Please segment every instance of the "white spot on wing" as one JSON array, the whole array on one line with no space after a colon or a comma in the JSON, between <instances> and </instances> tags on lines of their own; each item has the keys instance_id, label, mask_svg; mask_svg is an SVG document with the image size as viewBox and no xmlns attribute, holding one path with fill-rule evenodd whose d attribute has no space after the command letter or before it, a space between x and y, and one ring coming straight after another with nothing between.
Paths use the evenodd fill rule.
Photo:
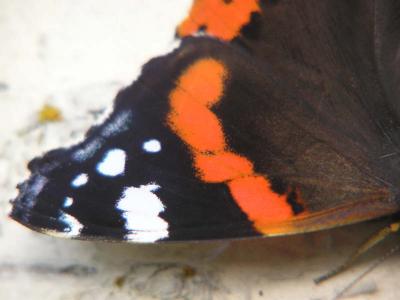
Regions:
<instances>
[{"instance_id":1,"label":"white spot on wing","mask_svg":"<svg viewBox=\"0 0 400 300\"><path fill-rule=\"evenodd\" d=\"M112 177L123 174L125 170L125 165L126 155L125 151L124 151L120 149L112 149L107 152L104 156L102 161L97 164L97 171L101 174L105 176L110 176Z\"/></svg>"},{"instance_id":2,"label":"white spot on wing","mask_svg":"<svg viewBox=\"0 0 400 300\"><path fill-rule=\"evenodd\" d=\"M66 197L64 200L63 207L66 208L70 207L73 203L73 198L69 197Z\"/></svg>"},{"instance_id":3,"label":"white spot on wing","mask_svg":"<svg viewBox=\"0 0 400 300\"><path fill-rule=\"evenodd\" d=\"M63 213L60 217L60 221L61 221L68 226L65 230L64 233L67 237L75 237L80 235L80 233L84 226L74 217L68 214Z\"/></svg>"},{"instance_id":4,"label":"white spot on wing","mask_svg":"<svg viewBox=\"0 0 400 300\"><path fill-rule=\"evenodd\" d=\"M163 238L168 237L168 224L166 221L159 217L159 213L163 212L165 208L164 206L158 197L154 192L160 188L157 184L149 184L147 185L142 185L139 187L129 187L125 189L122 196L119 200L116 207L122 211L122 216L126 219L125 227L130 233L127 234L125 238L129 241L138 242L153 242Z\"/></svg>"},{"instance_id":5,"label":"white spot on wing","mask_svg":"<svg viewBox=\"0 0 400 300\"><path fill-rule=\"evenodd\" d=\"M125 225L127 230L134 231L144 231L142 232L148 231L153 232L166 231L168 228L168 223L161 218L157 216L143 215L143 216L130 212L122 213L126 219L126 223Z\"/></svg>"},{"instance_id":6,"label":"white spot on wing","mask_svg":"<svg viewBox=\"0 0 400 300\"><path fill-rule=\"evenodd\" d=\"M145 231L141 232L139 231L130 233L126 235L125 234L125 238L128 242L145 243L152 243L164 238L168 237L168 230L164 230L162 231L152 231L154 232L149 231Z\"/></svg>"},{"instance_id":7,"label":"white spot on wing","mask_svg":"<svg viewBox=\"0 0 400 300\"><path fill-rule=\"evenodd\" d=\"M147 185L142 185L138 188L134 187L129 187L124 190L123 195L120 199L117 205L117 208L124 211L134 212L141 215L157 215L164 210L164 206L159 199L153 192L161 188L157 185L153 184Z\"/></svg>"},{"instance_id":8,"label":"white spot on wing","mask_svg":"<svg viewBox=\"0 0 400 300\"><path fill-rule=\"evenodd\" d=\"M153 153L157 153L157 152L161 151L161 144L158 140L154 139L152 139L143 143L143 148L146 152Z\"/></svg>"},{"instance_id":9,"label":"white spot on wing","mask_svg":"<svg viewBox=\"0 0 400 300\"><path fill-rule=\"evenodd\" d=\"M85 185L88 181L88 175L85 173L81 173L74 178L71 183L72 186L77 188L78 187Z\"/></svg>"}]
</instances>

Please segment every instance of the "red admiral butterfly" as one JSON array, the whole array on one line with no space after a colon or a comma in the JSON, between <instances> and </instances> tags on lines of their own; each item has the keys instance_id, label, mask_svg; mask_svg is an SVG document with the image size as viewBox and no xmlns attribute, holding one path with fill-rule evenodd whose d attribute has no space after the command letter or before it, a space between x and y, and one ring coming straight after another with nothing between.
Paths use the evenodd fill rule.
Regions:
<instances>
[{"instance_id":1,"label":"red admiral butterfly","mask_svg":"<svg viewBox=\"0 0 400 300\"><path fill-rule=\"evenodd\" d=\"M363 221L397 213L400 207L398 187L400 131L400 5L398 1L347 0L299 1L236 1L196 0L187 18L177 27L177 36L182 39L180 47L167 55L153 59L144 65L141 76L130 86L119 92L115 100L113 112L104 123L89 130L84 141L70 148L57 149L31 161L28 166L32 174L28 180L19 185L19 196L13 201L12 218L37 231L74 238L141 242L216 239L293 234L318 230Z\"/></svg>"}]
</instances>

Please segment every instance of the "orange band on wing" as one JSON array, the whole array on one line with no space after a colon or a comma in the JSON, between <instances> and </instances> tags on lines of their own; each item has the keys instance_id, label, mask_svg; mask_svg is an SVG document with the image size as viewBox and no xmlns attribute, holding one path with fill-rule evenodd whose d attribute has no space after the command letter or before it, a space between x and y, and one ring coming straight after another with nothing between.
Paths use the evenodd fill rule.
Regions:
<instances>
[{"instance_id":1,"label":"orange band on wing","mask_svg":"<svg viewBox=\"0 0 400 300\"><path fill-rule=\"evenodd\" d=\"M195 166L199 173L199 177L206 182L225 182L237 178L251 175L254 172L252 163L250 161L243 157L234 153L225 151L219 153L213 154L209 154L195 153L194 160Z\"/></svg>"},{"instance_id":2,"label":"orange band on wing","mask_svg":"<svg viewBox=\"0 0 400 300\"><path fill-rule=\"evenodd\" d=\"M178 35L182 37L194 34L204 27L207 33L223 40L229 41L238 36L242 27L250 22L252 12L260 12L261 10L257 0L195 0L188 16L178 27L177 31Z\"/></svg>"},{"instance_id":3,"label":"orange band on wing","mask_svg":"<svg viewBox=\"0 0 400 300\"><path fill-rule=\"evenodd\" d=\"M179 135L183 141L199 151L208 152L222 151L226 147L223 133L221 129L221 125L218 119L207 107L196 101L188 101L189 98L187 93L176 92L171 92L171 104L174 109L171 113L169 119L170 124Z\"/></svg>"},{"instance_id":4,"label":"orange band on wing","mask_svg":"<svg viewBox=\"0 0 400 300\"><path fill-rule=\"evenodd\" d=\"M232 196L241 209L245 212L256 228L262 232L266 224L289 219L293 217L293 212L290 204L286 201L287 195L279 195L272 190L268 179L255 173L252 162L245 157L230 151L226 141L221 122L215 114L211 111L211 107L219 101L223 95L224 83L227 73L226 67L219 61L208 57L197 61L186 69L177 81L176 88L169 94L171 109L167 117L167 121L172 130L188 145L192 153L194 166L198 176L202 181L210 183L224 183L228 186Z\"/></svg>"},{"instance_id":5,"label":"orange band on wing","mask_svg":"<svg viewBox=\"0 0 400 300\"><path fill-rule=\"evenodd\" d=\"M256 224L257 228L261 228L263 224L285 220L293 216L292 207L286 203L286 194L280 195L272 191L268 180L263 177L255 174L254 176L239 178L233 180L228 183L229 187L234 199L237 201L242 210L248 213Z\"/></svg>"}]
</instances>

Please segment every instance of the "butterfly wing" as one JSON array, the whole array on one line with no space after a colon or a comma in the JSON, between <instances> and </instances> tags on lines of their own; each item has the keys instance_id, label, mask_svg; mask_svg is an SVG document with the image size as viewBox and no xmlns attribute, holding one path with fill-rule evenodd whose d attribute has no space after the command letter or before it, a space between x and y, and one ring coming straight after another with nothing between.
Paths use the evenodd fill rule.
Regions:
<instances>
[{"instance_id":1,"label":"butterfly wing","mask_svg":"<svg viewBox=\"0 0 400 300\"><path fill-rule=\"evenodd\" d=\"M397 45L384 32L400 31L396 18L391 14L382 32L381 52L389 56L375 56L376 24L385 24L374 19L375 2L316 1L314 7L306 1L300 6L279 0L275 6L265 7L258 37L251 42L246 35L228 43L208 38L186 38L180 47L171 54L153 60L144 66L142 74L136 82L118 94L113 112L104 124L91 129L83 142L68 149L55 150L30 163L31 178L20 186L20 195L13 202L12 218L39 231L75 238L150 242L170 240L191 240L287 234L310 231L366 220L394 213L399 210L397 184L399 176L398 139L399 118L395 96ZM389 16L384 7L379 9L383 17Z\"/></svg>"}]
</instances>

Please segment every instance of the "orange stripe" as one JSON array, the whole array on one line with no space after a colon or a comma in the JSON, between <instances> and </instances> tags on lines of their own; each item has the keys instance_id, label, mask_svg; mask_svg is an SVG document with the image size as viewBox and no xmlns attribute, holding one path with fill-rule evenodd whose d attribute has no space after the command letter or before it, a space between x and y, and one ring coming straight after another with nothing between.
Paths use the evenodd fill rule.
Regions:
<instances>
[{"instance_id":1,"label":"orange stripe","mask_svg":"<svg viewBox=\"0 0 400 300\"><path fill-rule=\"evenodd\" d=\"M239 206L247 215L257 229L262 233L266 224L289 219L293 216L292 207L286 202L287 194L279 195L271 189L269 181L264 177L254 172L253 164L245 157L230 151L225 138L222 125L218 118L211 110L211 106L217 103L223 95L224 83L227 73L226 67L219 61L210 58L206 58L197 61L186 69L176 82L176 88L169 94L171 109L167 117L167 121L172 130L189 146L193 156L194 166L198 176L202 181L210 183L224 183L228 186L232 196Z\"/></svg>"},{"instance_id":2,"label":"orange stripe","mask_svg":"<svg viewBox=\"0 0 400 300\"><path fill-rule=\"evenodd\" d=\"M195 101L188 101L189 97L184 93L173 93L171 95L171 104L174 109L168 120L175 132L178 132L180 137L183 141L199 151L208 152L222 151L226 146L221 124L216 116L206 107Z\"/></svg>"},{"instance_id":3,"label":"orange stripe","mask_svg":"<svg viewBox=\"0 0 400 300\"><path fill-rule=\"evenodd\" d=\"M203 181L208 182L225 182L239 177L248 176L253 173L253 167L252 163L245 158L239 155L229 152L225 151L220 153L214 154L207 154L195 153L194 159L194 163L196 168L199 172L199 176Z\"/></svg>"},{"instance_id":4,"label":"orange stripe","mask_svg":"<svg viewBox=\"0 0 400 300\"><path fill-rule=\"evenodd\" d=\"M247 177L235 179L227 183L234 198L243 211L247 212L250 211L252 219L259 228L262 224L285 220L293 216L292 208L286 202L286 194L282 195L277 194L271 190L269 182L262 176L255 175Z\"/></svg>"},{"instance_id":5,"label":"orange stripe","mask_svg":"<svg viewBox=\"0 0 400 300\"><path fill-rule=\"evenodd\" d=\"M200 27L205 26L207 33L227 41L231 40L240 34L241 27L250 22L251 13L256 12L260 12L261 10L257 0L234 0L230 1L216 0L195 0L187 18L178 26L177 31L180 37L192 35L199 31Z\"/></svg>"},{"instance_id":6,"label":"orange stripe","mask_svg":"<svg viewBox=\"0 0 400 300\"><path fill-rule=\"evenodd\" d=\"M190 67L187 71L187 75L181 76L179 80L179 86L184 87L181 92L190 94L191 100L195 100L207 107L210 107L220 100L223 94L224 82L226 74L226 71L223 65L212 59L204 59L197 61L195 66Z\"/></svg>"}]
</instances>

